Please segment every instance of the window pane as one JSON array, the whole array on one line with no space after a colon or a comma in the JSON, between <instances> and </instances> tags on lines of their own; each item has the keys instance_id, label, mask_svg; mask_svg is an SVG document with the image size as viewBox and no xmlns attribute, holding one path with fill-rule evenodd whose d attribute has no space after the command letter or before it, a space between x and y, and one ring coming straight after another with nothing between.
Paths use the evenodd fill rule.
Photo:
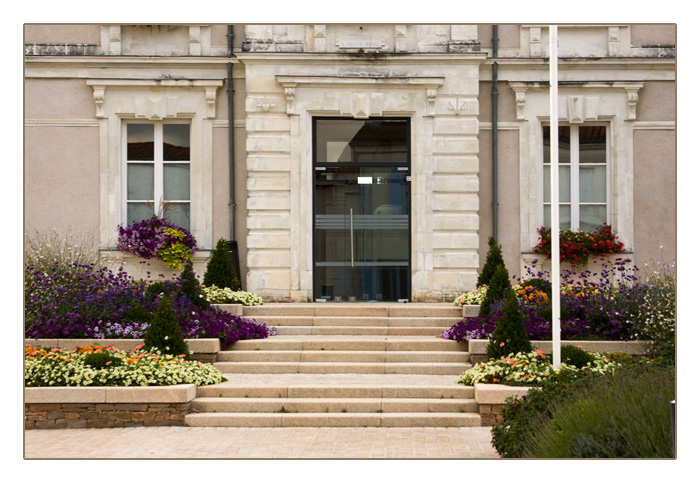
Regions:
<instances>
[{"instance_id":1,"label":"window pane","mask_svg":"<svg viewBox=\"0 0 700 483\"><path fill-rule=\"evenodd\" d=\"M165 200L190 200L190 171L189 164L179 163L168 163L163 165L163 196Z\"/></svg>"},{"instance_id":2,"label":"window pane","mask_svg":"<svg viewBox=\"0 0 700 483\"><path fill-rule=\"evenodd\" d=\"M154 160L154 124L127 124L127 160Z\"/></svg>"},{"instance_id":3,"label":"window pane","mask_svg":"<svg viewBox=\"0 0 700 483\"><path fill-rule=\"evenodd\" d=\"M579 126L579 143L580 163L606 163L606 128L603 126Z\"/></svg>"},{"instance_id":4,"label":"window pane","mask_svg":"<svg viewBox=\"0 0 700 483\"><path fill-rule=\"evenodd\" d=\"M580 229L586 231L592 231L604 223L606 223L606 205L580 205Z\"/></svg>"},{"instance_id":5,"label":"window pane","mask_svg":"<svg viewBox=\"0 0 700 483\"><path fill-rule=\"evenodd\" d=\"M404 120L349 120L317 119L316 124L316 162L325 163L345 162L368 163L382 162L395 163L408 163L408 122Z\"/></svg>"},{"instance_id":6,"label":"window pane","mask_svg":"<svg viewBox=\"0 0 700 483\"><path fill-rule=\"evenodd\" d=\"M560 202L571 202L571 170L570 166L559 166L559 192ZM551 202L551 181L550 177L551 167L548 165L544 165L544 202Z\"/></svg>"},{"instance_id":7,"label":"window pane","mask_svg":"<svg viewBox=\"0 0 700 483\"><path fill-rule=\"evenodd\" d=\"M579 189L580 199L581 202L591 202L606 203L606 166L598 166L581 166L579 171L580 175L579 183L580 183Z\"/></svg>"},{"instance_id":8,"label":"window pane","mask_svg":"<svg viewBox=\"0 0 700 483\"><path fill-rule=\"evenodd\" d=\"M171 160L176 161L190 160L190 126L187 124L165 124L163 127L163 158L166 162Z\"/></svg>"},{"instance_id":9,"label":"window pane","mask_svg":"<svg viewBox=\"0 0 700 483\"><path fill-rule=\"evenodd\" d=\"M166 203L164 210L164 217L165 219L186 230L190 230L190 203Z\"/></svg>"},{"instance_id":10,"label":"window pane","mask_svg":"<svg viewBox=\"0 0 700 483\"><path fill-rule=\"evenodd\" d=\"M127 200L153 200L154 186L154 166L150 163L131 163L127 165Z\"/></svg>"},{"instance_id":11,"label":"window pane","mask_svg":"<svg viewBox=\"0 0 700 483\"><path fill-rule=\"evenodd\" d=\"M571 205L560 205L559 218L560 216L560 229L565 230L570 229L571 225ZM551 205L544 205L544 226L551 227Z\"/></svg>"},{"instance_id":12,"label":"window pane","mask_svg":"<svg viewBox=\"0 0 700 483\"><path fill-rule=\"evenodd\" d=\"M143 220L151 218L154 214L153 207L152 203L148 203L128 202L127 205L127 224L130 225L134 223L139 222Z\"/></svg>"},{"instance_id":13,"label":"window pane","mask_svg":"<svg viewBox=\"0 0 700 483\"><path fill-rule=\"evenodd\" d=\"M558 143L559 141L559 164L569 164L571 157L570 126L560 126L558 130L559 134ZM550 126L543 126L543 145L544 163L551 163Z\"/></svg>"}]
</instances>

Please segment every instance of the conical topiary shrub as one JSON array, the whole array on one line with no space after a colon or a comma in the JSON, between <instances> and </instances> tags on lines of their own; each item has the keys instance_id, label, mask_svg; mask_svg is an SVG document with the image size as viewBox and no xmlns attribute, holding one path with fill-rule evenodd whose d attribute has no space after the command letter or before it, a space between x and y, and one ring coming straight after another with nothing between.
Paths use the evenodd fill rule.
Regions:
<instances>
[{"instance_id":1,"label":"conical topiary shrub","mask_svg":"<svg viewBox=\"0 0 700 483\"><path fill-rule=\"evenodd\" d=\"M190 262L186 262L179 278L179 287L181 292L186 295L189 300L196 306L201 308L205 308L209 307L209 303L201 288L200 284L195 275L192 266Z\"/></svg>"},{"instance_id":2,"label":"conical topiary shrub","mask_svg":"<svg viewBox=\"0 0 700 483\"><path fill-rule=\"evenodd\" d=\"M158 351L163 354L169 354L179 356L184 354L185 358L189 358L190 352L182 334L179 322L172 309L171 301L169 296L163 296L160 300L157 308L154 313L153 318L146 330L144 337L144 346L147 350L154 351Z\"/></svg>"},{"instance_id":3,"label":"conical topiary shrub","mask_svg":"<svg viewBox=\"0 0 700 483\"><path fill-rule=\"evenodd\" d=\"M498 266L505 266L505 265L502 255L501 246L497 244L495 238L491 236L488 240L489 250L484 264L477 280L477 289L483 285L489 285L491 278L494 274Z\"/></svg>"},{"instance_id":4,"label":"conical topiary shrub","mask_svg":"<svg viewBox=\"0 0 700 483\"><path fill-rule=\"evenodd\" d=\"M489 358L497 359L520 352L528 353L532 351L532 347L524 325L524 317L521 312L514 291L508 288L505 304L500 318L498 319L496 327L490 339L487 349L487 354Z\"/></svg>"},{"instance_id":5,"label":"conical topiary shrub","mask_svg":"<svg viewBox=\"0 0 700 483\"><path fill-rule=\"evenodd\" d=\"M487 292L480 306L479 316L486 316L491 314L491 306L496 302L503 299L506 294L506 290L511 288L508 271L504 265L498 265L489 283Z\"/></svg>"},{"instance_id":6,"label":"conical topiary shrub","mask_svg":"<svg viewBox=\"0 0 700 483\"><path fill-rule=\"evenodd\" d=\"M203 280L203 284L208 287L215 286L219 288L228 288L234 291L239 291L241 287L240 282L230 257L228 249L228 242L223 238L218 241L216 246L207 265Z\"/></svg>"}]
</instances>

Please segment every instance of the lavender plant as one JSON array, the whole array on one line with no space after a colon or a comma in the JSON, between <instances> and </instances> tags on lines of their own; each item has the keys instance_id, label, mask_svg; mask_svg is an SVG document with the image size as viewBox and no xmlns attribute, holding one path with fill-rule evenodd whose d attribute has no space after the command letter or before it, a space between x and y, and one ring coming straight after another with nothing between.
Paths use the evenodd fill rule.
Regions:
<instances>
[{"instance_id":1,"label":"lavender plant","mask_svg":"<svg viewBox=\"0 0 700 483\"><path fill-rule=\"evenodd\" d=\"M645 280L640 280L638 267L630 265L630 259L620 258L611 261L604 258L587 265L595 269L588 268L580 271L566 270L562 272L561 311L561 336L563 340L648 340L659 354L664 346L667 356L675 335L675 279L666 271L662 273L657 270L657 280L647 276ZM519 306L525 318L525 326L530 340L551 340L551 302L543 303L546 299L542 294L551 294L551 288L548 284L549 273L534 270L535 264L527 269L526 280L518 282ZM443 333L441 337L463 342L471 339L491 337L495 328L495 321L500 315L501 306L494 304L490 316L471 317L463 320Z\"/></svg>"},{"instance_id":2,"label":"lavender plant","mask_svg":"<svg viewBox=\"0 0 700 483\"><path fill-rule=\"evenodd\" d=\"M74 263L71 271L61 271L57 264L48 272L35 269L33 265L27 265L25 272L25 335L29 338L143 338L157 305L160 294L166 292L173 297L172 307L185 338L219 337L225 347L241 339L262 338L275 334L276 330L263 323L229 314L204 304L198 304L183 287L180 278L161 282L161 291L150 290L146 282L134 279L121 269L114 273L106 268L98 268L90 264L83 265Z\"/></svg>"}]
</instances>

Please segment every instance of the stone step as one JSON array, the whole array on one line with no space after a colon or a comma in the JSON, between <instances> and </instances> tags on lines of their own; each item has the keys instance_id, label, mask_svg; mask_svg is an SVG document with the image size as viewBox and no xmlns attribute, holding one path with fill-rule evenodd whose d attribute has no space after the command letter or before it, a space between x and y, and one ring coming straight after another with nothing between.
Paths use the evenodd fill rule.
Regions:
<instances>
[{"instance_id":1,"label":"stone step","mask_svg":"<svg viewBox=\"0 0 700 483\"><path fill-rule=\"evenodd\" d=\"M452 326L461 320L460 318L450 317L354 317L301 316L276 315L263 318L265 323L277 327L304 326L343 326L374 327L438 327L444 330Z\"/></svg>"},{"instance_id":2,"label":"stone step","mask_svg":"<svg viewBox=\"0 0 700 483\"><path fill-rule=\"evenodd\" d=\"M461 318L463 311L461 307L455 307L450 304L412 303L403 304L399 303L306 303L302 304L288 303L276 303L257 306L243 307L243 317L262 318L275 315L288 316L307 316L316 317L321 316L348 317L454 317Z\"/></svg>"},{"instance_id":3,"label":"stone step","mask_svg":"<svg viewBox=\"0 0 700 483\"><path fill-rule=\"evenodd\" d=\"M192 410L201 413L386 413L473 413L479 411L475 399L398 398L362 398L358 397L348 398L339 397L311 398L236 398L198 397L192 401Z\"/></svg>"},{"instance_id":4,"label":"stone step","mask_svg":"<svg viewBox=\"0 0 700 483\"><path fill-rule=\"evenodd\" d=\"M323 413L196 413L188 414L185 418L185 425L192 427L473 427L481 425L481 417L475 413L358 413Z\"/></svg>"},{"instance_id":5,"label":"stone step","mask_svg":"<svg viewBox=\"0 0 700 483\"><path fill-rule=\"evenodd\" d=\"M383 335L392 336L413 335L440 336L446 327L376 327L354 326L279 326L277 329L277 335Z\"/></svg>"},{"instance_id":6,"label":"stone step","mask_svg":"<svg viewBox=\"0 0 700 483\"><path fill-rule=\"evenodd\" d=\"M465 363L421 363L417 362L401 363L329 362L215 362L214 367L224 373L237 374L235 373L269 374L314 373L328 374L332 373L367 374L437 374L458 376L471 366Z\"/></svg>"},{"instance_id":7,"label":"stone step","mask_svg":"<svg viewBox=\"0 0 700 483\"><path fill-rule=\"evenodd\" d=\"M218 352L218 362L366 362L370 363L387 362L391 363L400 362L432 362L436 363L449 362L468 362L470 356L468 352L446 351L352 351L330 350L276 350L272 351L260 350L240 350L232 351Z\"/></svg>"},{"instance_id":8,"label":"stone step","mask_svg":"<svg viewBox=\"0 0 700 483\"><path fill-rule=\"evenodd\" d=\"M197 387L197 397L218 399L223 398L367 398L410 398L419 399L423 398L436 399L474 399L474 387L455 384L419 385L382 385L370 380L365 384L319 384L320 381L311 381L305 384L301 383L292 385L252 383L246 384L231 381L215 385Z\"/></svg>"},{"instance_id":9,"label":"stone step","mask_svg":"<svg viewBox=\"0 0 700 483\"><path fill-rule=\"evenodd\" d=\"M450 351L467 352L467 346L456 341L444 339L438 337L412 336L350 336L328 335L323 336L293 335L277 335L264 339L240 340L234 344L230 351L248 350L334 350L349 351L353 350L368 351Z\"/></svg>"}]
</instances>

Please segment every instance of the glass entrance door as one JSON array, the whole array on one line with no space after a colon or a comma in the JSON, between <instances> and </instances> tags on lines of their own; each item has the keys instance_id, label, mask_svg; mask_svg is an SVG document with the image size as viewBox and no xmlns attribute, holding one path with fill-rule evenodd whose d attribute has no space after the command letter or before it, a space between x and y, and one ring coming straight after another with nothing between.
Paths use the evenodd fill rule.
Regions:
<instances>
[{"instance_id":1,"label":"glass entrance door","mask_svg":"<svg viewBox=\"0 0 700 483\"><path fill-rule=\"evenodd\" d=\"M374 149L361 141L373 138L382 129L386 135L387 126L380 123L367 129L368 121L349 121L357 124L352 127L347 142L338 139L337 125L330 124L335 135L322 137L341 158L348 145L362 146L352 154L344 153L351 159L356 156L370 162L334 161L315 164L314 223L314 298L332 301L408 301L410 294L409 166L395 161L407 161L391 143L380 144ZM407 120L388 127L397 131L407 129ZM406 155L407 145L405 138L402 147ZM364 128L364 134L358 134Z\"/></svg>"}]
</instances>

